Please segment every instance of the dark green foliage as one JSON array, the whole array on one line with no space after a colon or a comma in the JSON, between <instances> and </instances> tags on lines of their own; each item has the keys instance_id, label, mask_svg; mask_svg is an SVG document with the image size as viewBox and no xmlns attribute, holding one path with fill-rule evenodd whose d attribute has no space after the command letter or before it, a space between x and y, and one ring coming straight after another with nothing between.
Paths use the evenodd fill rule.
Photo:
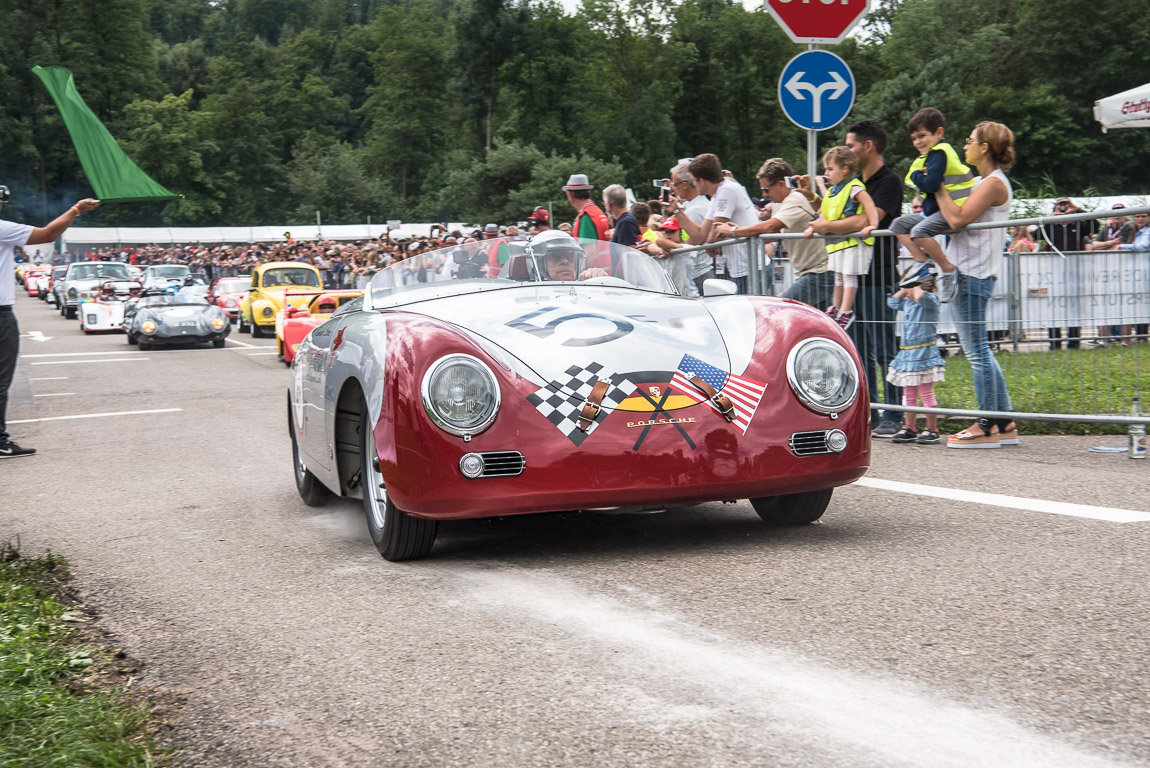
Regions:
<instances>
[{"instance_id":1,"label":"dark green foliage","mask_svg":"<svg viewBox=\"0 0 1150 768\"><path fill-rule=\"evenodd\" d=\"M187 198L177 203L106 206L84 220L93 224L246 225L313 217L317 206L328 224L391 218L513 220L554 197L567 172L589 172L598 188L619 181L647 198L651 178L664 176L678 158L712 150L749 187L762 160L774 155L805 168L805 136L777 107L777 76L798 51L766 13L732 0L586 0L570 15L554 0L28 0L7 5L0 35L0 180L15 192L5 216L42 225L89 190L54 106L28 69L32 64L68 66L82 95L143 169ZM1150 154L1150 130L1101 132L1090 114L1093 100L1141 84L1150 68L1150 0L1098 0L1087 11L1074 0L878 0L862 33L835 48L855 71L859 97L847 122L819 137L820 148L840 143L848 122L874 116L885 124L892 138L887 161L904 170L915 154L905 133L906 119L922 105L945 111L955 146L978 120L991 119L1008 123L1017 133L1016 184L1066 193L1147 193L1142 158Z\"/></svg>"}]
</instances>

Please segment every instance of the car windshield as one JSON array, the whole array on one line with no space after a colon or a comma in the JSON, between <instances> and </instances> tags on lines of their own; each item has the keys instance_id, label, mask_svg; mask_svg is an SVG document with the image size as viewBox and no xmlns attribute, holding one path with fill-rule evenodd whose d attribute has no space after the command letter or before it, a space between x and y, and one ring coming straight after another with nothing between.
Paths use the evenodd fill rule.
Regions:
<instances>
[{"instance_id":1,"label":"car windshield","mask_svg":"<svg viewBox=\"0 0 1150 768\"><path fill-rule=\"evenodd\" d=\"M131 279L126 266L119 264L86 263L71 265L68 274L68 280L85 280L102 278L120 280L127 280Z\"/></svg>"},{"instance_id":2,"label":"car windshield","mask_svg":"<svg viewBox=\"0 0 1150 768\"><path fill-rule=\"evenodd\" d=\"M219 292L237 293L245 291L250 285L250 278L225 278L218 281L216 289Z\"/></svg>"},{"instance_id":3,"label":"car windshield","mask_svg":"<svg viewBox=\"0 0 1150 768\"><path fill-rule=\"evenodd\" d=\"M142 296L139 300L138 307L185 306L189 305L194 306L210 306L204 297L194 294L190 294L182 292L178 292L173 294L151 295Z\"/></svg>"},{"instance_id":4,"label":"car windshield","mask_svg":"<svg viewBox=\"0 0 1150 768\"><path fill-rule=\"evenodd\" d=\"M442 288L449 288L452 294L517 286L526 283L566 283L623 287L675 294L675 290L663 268L650 256L632 248L599 240L579 239L553 232L527 240L495 239L457 245L411 256L380 271L372 279L369 287L373 306L421 300L443 294Z\"/></svg>"},{"instance_id":5,"label":"car windshield","mask_svg":"<svg viewBox=\"0 0 1150 768\"><path fill-rule=\"evenodd\" d=\"M301 268L276 268L267 270L262 274L262 287L307 286L319 287L319 281L316 273L312 270Z\"/></svg>"},{"instance_id":6,"label":"car windshield","mask_svg":"<svg viewBox=\"0 0 1150 768\"><path fill-rule=\"evenodd\" d=\"M163 266L155 266L149 267L149 276L153 277L162 278L181 277L190 273L189 267L182 265L167 265Z\"/></svg>"}]
</instances>

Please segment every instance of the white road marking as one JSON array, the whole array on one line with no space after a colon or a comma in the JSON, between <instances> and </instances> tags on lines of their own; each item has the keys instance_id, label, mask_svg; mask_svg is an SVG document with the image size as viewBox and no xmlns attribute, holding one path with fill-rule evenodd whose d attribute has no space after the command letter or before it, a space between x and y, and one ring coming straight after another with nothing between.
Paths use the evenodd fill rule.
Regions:
<instances>
[{"instance_id":1,"label":"white road marking","mask_svg":"<svg viewBox=\"0 0 1150 768\"><path fill-rule=\"evenodd\" d=\"M131 362L148 360L151 358L143 357L137 357L135 358L109 358L94 360L66 360L48 361L34 362L29 364L33 366L68 364L97 363L120 362Z\"/></svg>"},{"instance_id":2,"label":"white road marking","mask_svg":"<svg viewBox=\"0 0 1150 768\"><path fill-rule=\"evenodd\" d=\"M111 412L65 416L39 418L35 419L11 420L7 423L16 424L35 423L48 421L63 420L69 420L94 418L151 414L181 412L183 408L169 408L167 409L159 409L118 412Z\"/></svg>"},{"instance_id":3,"label":"white road marking","mask_svg":"<svg viewBox=\"0 0 1150 768\"><path fill-rule=\"evenodd\" d=\"M67 376L57 376L53 377L48 377L30 378L29 381L35 382L39 381L60 380L64 380L70 378Z\"/></svg>"},{"instance_id":4,"label":"white road marking","mask_svg":"<svg viewBox=\"0 0 1150 768\"><path fill-rule=\"evenodd\" d=\"M245 342L229 337L227 338L228 343L235 344L242 347L251 348L266 348L266 345L258 345Z\"/></svg>"},{"instance_id":5,"label":"white road marking","mask_svg":"<svg viewBox=\"0 0 1150 768\"><path fill-rule=\"evenodd\" d=\"M63 393L45 393L36 395L37 398L48 397L68 396L72 396L76 393L65 392Z\"/></svg>"},{"instance_id":6,"label":"white road marking","mask_svg":"<svg viewBox=\"0 0 1150 768\"><path fill-rule=\"evenodd\" d=\"M867 757L857 763L935 768L964 768L993 765L997 768L1097 768L1121 764L1030 730L997 713L961 706L913 683L886 680L834 668L788 653L739 641L672 615L588 592L564 579L541 573L525 573L502 564L484 563L483 568L460 566L451 569L468 587L459 602L508 615L521 626L524 618L551 632L562 631L577 651L591 641L603 645L601 673L626 688L627 695L606 702L639 719L653 716L643 699L661 702L659 711L672 727L677 703L689 698L692 718L729 722L733 715L746 732L773 732L785 741L824 745L838 753Z\"/></svg>"},{"instance_id":7,"label":"white road marking","mask_svg":"<svg viewBox=\"0 0 1150 768\"><path fill-rule=\"evenodd\" d=\"M42 342L52 339L54 337L46 336L42 332L38 331L30 331L26 334L21 334L35 341Z\"/></svg>"},{"instance_id":8,"label":"white road marking","mask_svg":"<svg viewBox=\"0 0 1150 768\"><path fill-rule=\"evenodd\" d=\"M125 349L125 350L113 352L95 352L49 353L20 355L22 359L43 358L74 357L86 357L116 355L137 355L145 353L138 350Z\"/></svg>"},{"instance_id":9,"label":"white road marking","mask_svg":"<svg viewBox=\"0 0 1150 768\"><path fill-rule=\"evenodd\" d=\"M1139 511L1021 497L907 483L867 477L863 477L854 484L876 489L1007 508L1122 523L1150 521L1150 513Z\"/></svg>"}]
</instances>

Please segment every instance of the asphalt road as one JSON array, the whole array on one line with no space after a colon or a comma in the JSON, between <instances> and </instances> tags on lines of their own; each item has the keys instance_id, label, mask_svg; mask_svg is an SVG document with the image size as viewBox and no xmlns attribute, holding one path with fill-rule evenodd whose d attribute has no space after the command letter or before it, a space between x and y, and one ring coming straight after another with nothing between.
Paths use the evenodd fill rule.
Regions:
<instances>
[{"instance_id":1,"label":"asphalt road","mask_svg":"<svg viewBox=\"0 0 1150 768\"><path fill-rule=\"evenodd\" d=\"M0 461L0 538L18 537L28 553L49 548L67 557L103 628L143 665L138 683L146 692L178 696L174 735L187 766L963 766L1067 766L1150 765L1148 516L1107 511L1150 512L1150 463L1086 451L1092 445L1122 445L1117 437L1025 437L1020 447L978 452L878 442L867 483L838 490L822 524L772 531L742 501L646 515L563 514L443 524L430 559L401 565L383 562L372 546L357 502L308 509L294 492L285 419L286 371L268 340L233 333L226 348L138 351L117 334L87 338L47 306L18 293L17 314L25 337L9 417L15 439L40 451L35 457Z\"/></svg>"}]
</instances>

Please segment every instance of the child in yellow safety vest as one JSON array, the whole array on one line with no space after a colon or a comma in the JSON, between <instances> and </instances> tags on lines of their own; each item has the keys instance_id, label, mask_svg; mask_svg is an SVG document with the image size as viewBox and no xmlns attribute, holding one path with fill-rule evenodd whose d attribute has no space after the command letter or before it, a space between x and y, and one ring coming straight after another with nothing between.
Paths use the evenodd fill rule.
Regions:
<instances>
[{"instance_id":1,"label":"child in yellow safety vest","mask_svg":"<svg viewBox=\"0 0 1150 768\"><path fill-rule=\"evenodd\" d=\"M975 177L969 166L965 165L951 145L945 141L946 123L944 115L937 109L929 107L918 110L907 124L912 142L921 154L912 164L905 179L906 184L916 190L923 200L923 213L897 217L891 224L891 230L917 263L908 276L910 280L917 280L928 270L927 259L933 260L938 266L938 297L945 304L954 298L957 285L955 267L946 256L935 237L947 233L950 229L933 194L944 186L954 201L961 207L974 189Z\"/></svg>"},{"instance_id":2,"label":"child in yellow safety vest","mask_svg":"<svg viewBox=\"0 0 1150 768\"><path fill-rule=\"evenodd\" d=\"M859 276L869 273L873 252L874 238L867 237L879 224L878 210L858 174L859 163L856 155L845 146L832 147L824 154L823 162L826 175L831 185L822 202L819 216L804 232L804 237L810 237L817 232L826 236L825 245L828 255L828 266L834 273L833 305L825 310L844 330L850 327L855 318L853 307L859 284ZM863 238L841 236L857 230Z\"/></svg>"}]
</instances>

